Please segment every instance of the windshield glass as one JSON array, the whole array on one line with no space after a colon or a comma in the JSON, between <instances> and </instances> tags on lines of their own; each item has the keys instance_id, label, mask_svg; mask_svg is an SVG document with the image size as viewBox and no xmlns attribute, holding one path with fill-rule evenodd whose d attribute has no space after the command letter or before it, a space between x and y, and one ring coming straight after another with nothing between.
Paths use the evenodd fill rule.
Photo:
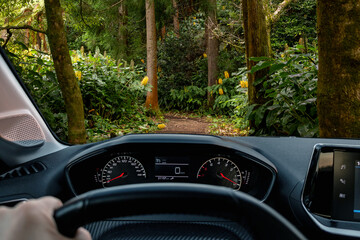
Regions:
<instances>
[{"instance_id":1,"label":"windshield glass","mask_svg":"<svg viewBox=\"0 0 360 240\"><path fill-rule=\"evenodd\" d=\"M98 0L74 2L69 0L60 1L61 7L49 1L29 0L25 1L8 1L1 3L0 22L1 27L0 40L2 45L54 133L62 140L72 143L92 142L132 133L176 133L209 134L229 136L288 136L319 137L319 125L317 105L318 57L318 40L316 30L316 0L292 1L273 0L269 1L228 1L224 0L164 1L130 1L102 1Z\"/></svg>"}]
</instances>

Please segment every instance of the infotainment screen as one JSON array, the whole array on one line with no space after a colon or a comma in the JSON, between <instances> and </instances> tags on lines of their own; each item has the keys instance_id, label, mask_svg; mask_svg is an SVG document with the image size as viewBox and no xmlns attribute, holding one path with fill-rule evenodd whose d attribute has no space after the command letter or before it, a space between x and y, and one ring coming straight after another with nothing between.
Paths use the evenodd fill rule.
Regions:
<instances>
[{"instance_id":1,"label":"infotainment screen","mask_svg":"<svg viewBox=\"0 0 360 240\"><path fill-rule=\"evenodd\" d=\"M334 163L333 192L332 213L331 215L333 219L344 220L356 221L360 221L360 152L353 152L338 150L334 150Z\"/></svg>"}]
</instances>

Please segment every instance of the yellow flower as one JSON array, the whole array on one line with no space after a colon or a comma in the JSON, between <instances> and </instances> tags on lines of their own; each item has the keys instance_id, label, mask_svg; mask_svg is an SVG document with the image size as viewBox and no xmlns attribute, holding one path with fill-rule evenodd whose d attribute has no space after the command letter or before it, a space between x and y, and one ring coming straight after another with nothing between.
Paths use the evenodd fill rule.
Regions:
<instances>
[{"instance_id":1,"label":"yellow flower","mask_svg":"<svg viewBox=\"0 0 360 240\"><path fill-rule=\"evenodd\" d=\"M218 84L222 84L223 82L221 78L218 79Z\"/></svg>"},{"instance_id":2,"label":"yellow flower","mask_svg":"<svg viewBox=\"0 0 360 240\"><path fill-rule=\"evenodd\" d=\"M194 15L193 19L195 20L196 18Z\"/></svg>"},{"instance_id":3,"label":"yellow flower","mask_svg":"<svg viewBox=\"0 0 360 240\"><path fill-rule=\"evenodd\" d=\"M80 59L77 55L73 57L73 62L75 63L81 60Z\"/></svg>"},{"instance_id":4,"label":"yellow flower","mask_svg":"<svg viewBox=\"0 0 360 240\"><path fill-rule=\"evenodd\" d=\"M219 90L219 94L222 95L224 94L223 89L221 87Z\"/></svg>"},{"instance_id":5,"label":"yellow flower","mask_svg":"<svg viewBox=\"0 0 360 240\"><path fill-rule=\"evenodd\" d=\"M144 59L141 59L141 62L144 63L145 63Z\"/></svg>"},{"instance_id":6,"label":"yellow flower","mask_svg":"<svg viewBox=\"0 0 360 240\"><path fill-rule=\"evenodd\" d=\"M246 81L242 81L244 80L240 81L240 84L242 88L247 88L248 86L248 82Z\"/></svg>"},{"instance_id":7,"label":"yellow flower","mask_svg":"<svg viewBox=\"0 0 360 240\"><path fill-rule=\"evenodd\" d=\"M145 86L146 85L147 85L149 79L146 75L141 82L141 85Z\"/></svg>"},{"instance_id":8,"label":"yellow flower","mask_svg":"<svg viewBox=\"0 0 360 240\"><path fill-rule=\"evenodd\" d=\"M164 124L159 124L158 127L158 129L162 129L166 128L166 125Z\"/></svg>"},{"instance_id":9,"label":"yellow flower","mask_svg":"<svg viewBox=\"0 0 360 240\"><path fill-rule=\"evenodd\" d=\"M207 54L205 53L203 53L203 57L206 58L207 58Z\"/></svg>"},{"instance_id":10,"label":"yellow flower","mask_svg":"<svg viewBox=\"0 0 360 240\"><path fill-rule=\"evenodd\" d=\"M281 57L284 58L286 56L283 54L281 54Z\"/></svg>"},{"instance_id":11,"label":"yellow flower","mask_svg":"<svg viewBox=\"0 0 360 240\"><path fill-rule=\"evenodd\" d=\"M193 25L196 25L196 22L193 22Z\"/></svg>"},{"instance_id":12,"label":"yellow flower","mask_svg":"<svg viewBox=\"0 0 360 240\"><path fill-rule=\"evenodd\" d=\"M82 75L81 71L75 71L75 76L79 79L77 80L81 80L82 76Z\"/></svg>"},{"instance_id":13,"label":"yellow flower","mask_svg":"<svg viewBox=\"0 0 360 240\"><path fill-rule=\"evenodd\" d=\"M225 6L222 6L222 9L225 10Z\"/></svg>"},{"instance_id":14,"label":"yellow flower","mask_svg":"<svg viewBox=\"0 0 360 240\"><path fill-rule=\"evenodd\" d=\"M226 79L229 78L229 74L226 70L224 73L224 75Z\"/></svg>"}]
</instances>

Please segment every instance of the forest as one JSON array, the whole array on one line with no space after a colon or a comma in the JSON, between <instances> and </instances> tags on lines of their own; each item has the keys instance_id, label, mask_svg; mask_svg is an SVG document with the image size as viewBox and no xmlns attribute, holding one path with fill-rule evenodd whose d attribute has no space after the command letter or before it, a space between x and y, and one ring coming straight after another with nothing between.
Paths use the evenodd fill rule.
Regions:
<instances>
[{"instance_id":1,"label":"forest","mask_svg":"<svg viewBox=\"0 0 360 240\"><path fill-rule=\"evenodd\" d=\"M12 0L6 1L0 0L0 43L18 72L48 123L59 138L73 144L97 141L130 133L161 133L167 126L169 115L202 118L209 122L209 134L236 136L285 136L358 138L360 134L360 124L357 120L360 115L360 52L360 4L355 1L297 0L120 0Z\"/></svg>"}]
</instances>

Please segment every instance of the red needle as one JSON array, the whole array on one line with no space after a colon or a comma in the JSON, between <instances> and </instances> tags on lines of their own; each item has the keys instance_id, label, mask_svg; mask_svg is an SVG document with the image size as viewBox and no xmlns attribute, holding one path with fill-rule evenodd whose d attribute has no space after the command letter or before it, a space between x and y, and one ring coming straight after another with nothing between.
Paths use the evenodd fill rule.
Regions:
<instances>
[{"instance_id":1,"label":"red needle","mask_svg":"<svg viewBox=\"0 0 360 240\"><path fill-rule=\"evenodd\" d=\"M122 174L112 179L107 181L107 183L108 183L116 179L121 178L124 174L123 172Z\"/></svg>"},{"instance_id":2,"label":"red needle","mask_svg":"<svg viewBox=\"0 0 360 240\"><path fill-rule=\"evenodd\" d=\"M227 180L237 185L237 183L224 176L222 173L220 173L221 177L222 177Z\"/></svg>"}]
</instances>

